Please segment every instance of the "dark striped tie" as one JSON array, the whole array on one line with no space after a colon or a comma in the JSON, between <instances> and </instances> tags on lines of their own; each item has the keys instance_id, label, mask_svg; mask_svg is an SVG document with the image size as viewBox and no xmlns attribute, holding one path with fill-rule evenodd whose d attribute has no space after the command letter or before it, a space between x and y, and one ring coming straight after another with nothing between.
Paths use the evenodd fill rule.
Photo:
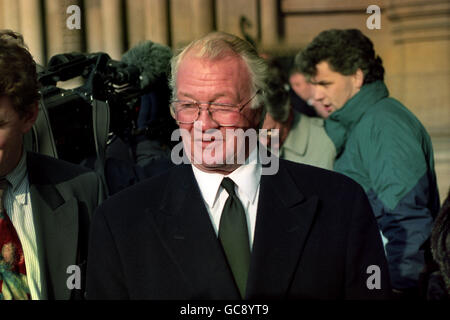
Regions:
<instances>
[{"instance_id":1,"label":"dark striped tie","mask_svg":"<svg viewBox=\"0 0 450 320\"><path fill-rule=\"evenodd\" d=\"M242 298L245 298L245 294L250 261L250 249L247 222L244 208L240 200L234 191L234 182L228 178L224 178L221 185L227 192L229 195L222 212L219 229L219 237L225 252L226 256Z\"/></svg>"}]
</instances>

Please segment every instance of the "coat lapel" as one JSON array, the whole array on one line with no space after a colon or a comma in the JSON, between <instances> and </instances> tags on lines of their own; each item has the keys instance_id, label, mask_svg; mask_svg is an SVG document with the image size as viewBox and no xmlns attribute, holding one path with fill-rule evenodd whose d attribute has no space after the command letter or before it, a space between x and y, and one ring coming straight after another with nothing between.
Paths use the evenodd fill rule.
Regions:
<instances>
[{"instance_id":1,"label":"coat lapel","mask_svg":"<svg viewBox=\"0 0 450 320\"><path fill-rule=\"evenodd\" d=\"M287 297L292 280L300 259L318 204L318 197L314 196L306 198L295 184L285 166L280 166L280 170L276 175L268 176L262 176L261 182L257 217L250 269L247 287L247 299L264 298L280 298Z\"/></svg>"},{"instance_id":2,"label":"coat lapel","mask_svg":"<svg viewBox=\"0 0 450 320\"><path fill-rule=\"evenodd\" d=\"M42 167L29 155L27 164L30 187L30 192L35 228L38 244L38 253L45 295L49 299L70 299L70 291L66 284L69 274L66 273L67 267L71 265L76 265L76 258L78 238L78 204L75 198L64 200L56 185L51 181L48 174L42 175Z\"/></svg>"},{"instance_id":3,"label":"coat lapel","mask_svg":"<svg viewBox=\"0 0 450 320\"><path fill-rule=\"evenodd\" d=\"M186 281L192 289L191 299L241 299L228 265L222 248L213 228L191 168L187 165L171 172L159 214L147 214L160 238L179 265ZM262 176L255 235L246 295L248 299L261 298L286 297L305 244L318 205L318 198L314 196L307 198L303 195L295 184L284 166L280 166L279 174L272 176Z\"/></svg>"},{"instance_id":4,"label":"coat lapel","mask_svg":"<svg viewBox=\"0 0 450 320\"><path fill-rule=\"evenodd\" d=\"M239 299L239 294L219 241L213 228L199 189L190 166L184 165L171 172L164 198L162 200L159 214L155 215L148 214L161 239L179 265L181 271L192 290L190 298L195 299Z\"/></svg>"}]
</instances>

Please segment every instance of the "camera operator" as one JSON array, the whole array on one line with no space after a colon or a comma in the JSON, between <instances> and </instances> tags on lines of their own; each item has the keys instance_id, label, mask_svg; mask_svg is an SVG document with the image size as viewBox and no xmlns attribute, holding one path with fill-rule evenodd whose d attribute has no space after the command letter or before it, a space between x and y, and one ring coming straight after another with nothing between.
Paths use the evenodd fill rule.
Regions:
<instances>
[{"instance_id":1,"label":"camera operator","mask_svg":"<svg viewBox=\"0 0 450 320\"><path fill-rule=\"evenodd\" d=\"M143 94L140 100L136 122L136 129L131 137L116 137L113 142L109 144L106 153L105 174L110 194L113 194L144 179L166 171L174 165L170 159L171 146L170 135L176 128L176 124L169 112L170 91L167 78L172 52L170 48L150 41L145 41L132 48L124 54L122 61L130 66L135 66L139 69L141 78L140 87Z\"/></svg>"},{"instance_id":2,"label":"camera operator","mask_svg":"<svg viewBox=\"0 0 450 320\"><path fill-rule=\"evenodd\" d=\"M58 156L63 159L96 170L104 180L109 196L146 178L164 171L173 166L170 157L171 144L170 137L176 125L168 110L170 91L168 87L167 73L172 52L170 48L150 41L144 41L125 53L121 61L112 60L109 55L103 52L93 53L67 53L55 55L50 59L47 69L39 73L39 80L43 86L43 99L45 107L48 111ZM57 82L69 80L81 75L86 81L79 87L67 90L57 87Z\"/></svg>"}]
</instances>

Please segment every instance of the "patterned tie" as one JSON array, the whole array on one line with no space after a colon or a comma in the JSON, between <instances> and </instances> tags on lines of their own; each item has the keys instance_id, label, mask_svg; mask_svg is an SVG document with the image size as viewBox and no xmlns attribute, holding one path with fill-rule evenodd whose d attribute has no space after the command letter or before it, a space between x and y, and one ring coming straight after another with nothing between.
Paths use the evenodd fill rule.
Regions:
<instances>
[{"instance_id":1,"label":"patterned tie","mask_svg":"<svg viewBox=\"0 0 450 320\"><path fill-rule=\"evenodd\" d=\"M247 224L245 211L240 200L234 192L234 182L228 178L224 178L221 185L227 192L229 195L227 199L221 216L219 230L219 237L225 252L226 256L242 298L245 298L245 294L250 261L250 249Z\"/></svg>"},{"instance_id":2,"label":"patterned tie","mask_svg":"<svg viewBox=\"0 0 450 320\"><path fill-rule=\"evenodd\" d=\"M3 201L3 194L9 184L5 178L0 178L0 300L29 300L31 297L27 282L25 262L23 251L21 244L15 229L4 208Z\"/></svg>"}]
</instances>

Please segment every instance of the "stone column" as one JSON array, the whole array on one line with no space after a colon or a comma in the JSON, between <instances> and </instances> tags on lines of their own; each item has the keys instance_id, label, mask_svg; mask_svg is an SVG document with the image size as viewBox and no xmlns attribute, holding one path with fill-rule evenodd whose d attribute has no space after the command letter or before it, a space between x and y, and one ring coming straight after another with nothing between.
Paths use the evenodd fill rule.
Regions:
<instances>
[{"instance_id":1,"label":"stone column","mask_svg":"<svg viewBox=\"0 0 450 320\"><path fill-rule=\"evenodd\" d=\"M403 0L392 1L386 12L391 23L392 47L392 58L393 62L391 71L392 75L389 79L392 84L392 95L398 98L415 113L428 129L434 132L445 132L450 135L450 93L448 89L450 85L450 65L449 61L450 45L450 2L417 1L413 3Z\"/></svg>"},{"instance_id":2,"label":"stone column","mask_svg":"<svg viewBox=\"0 0 450 320\"><path fill-rule=\"evenodd\" d=\"M263 48L269 49L274 47L278 44L279 40L278 27L278 11L277 0L260 0L260 4L261 12L260 10L261 20L261 39Z\"/></svg>"},{"instance_id":3,"label":"stone column","mask_svg":"<svg viewBox=\"0 0 450 320\"><path fill-rule=\"evenodd\" d=\"M84 0L86 28L86 32L87 52L99 52L104 50L103 39L103 29L101 9L101 0Z\"/></svg>"},{"instance_id":4,"label":"stone column","mask_svg":"<svg viewBox=\"0 0 450 320\"><path fill-rule=\"evenodd\" d=\"M144 23L145 29L145 39L150 40L154 42L166 45L170 45L169 40L169 34L168 11L168 0L145 0L144 3L145 19Z\"/></svg>"},{"instance_id":5,"label":"stone column","mask_svg":"<svg viewBox=\"0 0 450 320\"><path fill-rule=\"evenodd\" d=\"M171 13L172 44L176 49L187 44L191 41L213 30L213 19L214 15L213 8L213 0L171 0Z\"/></svg>"},{"instance_id":6,"label":"stone column","mask_svg":"<svg viewBox=\"0 0 450 320\"><path fill-rule=\"evenodd\" d=\"M2 10L0 13L2 15L3 19L3 26L4 28L13 30L13 31L21 33L20 12L19 1L15 0L2 0L3 4Z\"/></svg>"},{"instance_id":7,"label":"stone column","mask_svg":"<svg viewBox=\"0 0 450 320\"><path fill-rule=\"evenodd\" d=\"M44 48L43 38L42 17L41 7L38 1L20 0L19 2L20 8L21 24L21 28L24 39L28 47L36 62L41 65L45 65Z\"/></svg>"},{"instance_id":8,"label":"stone column","mask_svg":"<svg viewBox=\"0 0 450 320\"><path fill-rule=\"evenodd\" d=\"M121 57L124 51L123 39L124 33L124 26L122 18L122 9L120 0L101 0L102 25L103 29L104 48L105 52L109 54L112 59L120 60Z\"/></svg>"},{"instance_id":9,"label":"stone column","mask_svg":"<svg viewBox=\"0 0 450 320\"><path fill-rule=\"evenodd\" d=\"M194 33L194 37L197 38L202 36L212 31L213 29L214 14L213 9L213 0L192 0L192 26Z\"/></svg>"},{"instance_id":10,"label":"stone column","mask_svg":"<svg viewBox=\"0 0 450 320\"><path fill-rule=\"evenodd\" d=\"M145 13L145 0L126 0L127 11L128 37L130 47L134 46L145 39L145 22L148 18Z\"/></svg>"},{"instance_id":11,"label":"stone column","mask_svg":"<svg viewBox=\"0 0 450 320\"><path fill-rule=\"evenodd\" d=\"M53 55L70 52L78 52L82 51L83 45L82 40L83 42L81 30L76 29L70 30L67 26L66 22L70 16L66 11L69 6L74 5L80 6L80 0L45 0L47 32L48 54L48 58L51 58Z\"/></svg>"},{"instance_id":12,"label":"stone column","mask_svg":"<svg viewBox=\"0 0 450 320\"><path fill-rule=\"evenodd\" d=\"M0 0L0 29L4 29L5 28L4 21L3 13L5 9L4 10L3 4L3 0Z\"/></svg>"},{"instance_id":13,"label":"stone column","mask_svg":"<svg viewBox=\"0 0 450 320\"><path fill-rule=\"evenodd\" d=\"M389 19L392 25L391 31L393 39L392 49L392 74L388 78L391 95L397 98L420 119L430 134L434 150L435 168L441 201L445 200L450 182L450 60L450 1L420 1L396 0L391 2L387 10Z\"/></svg>"},{"instance_id":14,"label":"stone column","mask_svg":"<svg viewBox=\"0 0 450 320\"><path fill-rule=\"evenodd\" d=\"M68 6L75 5L80 6L80 0L45 0L47 44L47 64L53 55L74 52L83 52L82 34L80 29L76 29L70 30L67 26L67 20L71 15L66 13ZM77 87L82 83L81 77L77 77L58 84L58 86L67 89Z\"/></svg>"},{"instance_id":15,"label":"stone column","mask_svg":"<svg viewBox=\"0 0 450 320\"><path fill-rule=\"evenodd\" d=\"M217 23L217 28L218 30L230 33L245 39L249 39L253 42L258 42L258 21L257 0L246 0L245 2L240 0L227 0L225 1L216 1ZM241 26L241 19L245 21Z\"/></svg>"}]
</instances>

